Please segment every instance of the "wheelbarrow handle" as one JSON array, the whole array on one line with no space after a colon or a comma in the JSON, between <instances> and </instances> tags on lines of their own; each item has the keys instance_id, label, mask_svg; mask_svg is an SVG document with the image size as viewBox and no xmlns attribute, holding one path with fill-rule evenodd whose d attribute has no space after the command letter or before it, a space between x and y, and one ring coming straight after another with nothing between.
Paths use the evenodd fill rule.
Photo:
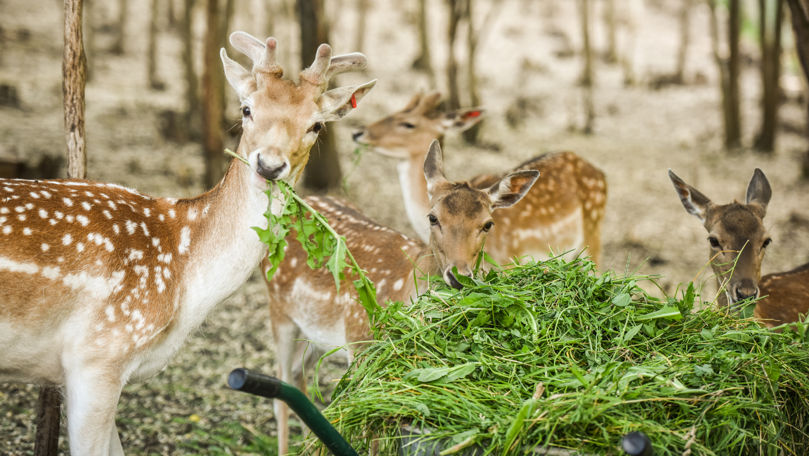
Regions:
<instances>
[{"instance_id":1,"label":"wheelbarrow handle","mask_svg":"<svg viewBox=\"0 0 809 456\"><path fill-rule=\"evenodd\" d=\"M333 454L337 456L358 456L356 452L314 405L300 390L274 377L269 376L243 368L236 368L228 375L228 384L232 389L260 396L284 401L302 420Z\"/></svg>"}]
</instances>

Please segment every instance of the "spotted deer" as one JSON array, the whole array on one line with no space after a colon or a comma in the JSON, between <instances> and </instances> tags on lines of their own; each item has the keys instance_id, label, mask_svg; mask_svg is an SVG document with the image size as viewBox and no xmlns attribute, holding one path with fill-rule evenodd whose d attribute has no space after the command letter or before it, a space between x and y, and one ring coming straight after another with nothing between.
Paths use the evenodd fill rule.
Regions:
<instances>
[{"instance_id":1,"label":"spotted deer","mask_svg":"<svg viewBox=\"0 0 809 456\"><path fill-rule=\"evenodd\" d=\"M446 283L456 288L462 287L453 271L466 275L470 274L486 237L492 235L493 214L518 202L533 184L539 175L536 170L515 171L483 189L478 189L465 182L449 182L444 175L442 152L437 140L431 144L422 168L426 178L429 201L430 238L428 244L413 240L393 230L375 223L349 204L330 197L309 197L308 203L327 218L336 231L345 237L349 250L376 286L378 302L396 301L409 302L428 287L426 275L440 275ZM359 343L371 339L368 315L359 301L349 279L344 280L337 291L331 273L322 269L312 270L306 264L306 255L291 232L288 237L286 257L267 286L271 321L281 379L305 389L302 372L307 340L322 348L343 347L350 361ZM275 412L278 428L279 454L286 454L288 438L288 410L283 402L275 401ZM266 259L261 265L265 273L271 267Z\"/></svg>"},{"instance_id":2,"label":"spotted deer","mask_svg":"<svg viewBox=\"0 0 809 456\"><path fill-rule=\"evenodd\" d=\"M586 248L596 264L600 255L600 233L606 198L607 185L603 172L571 151L541 155L523 163L512 170L537 170L544 176L525 196L520 204L494 214L494 223L503 228L494 232L488 237L485 248L486 252L499 262L504 263L515 257L531 256L537 259L547 258L550 251L557 254L569 251L574 255ZM398 173L406 210L411 225L421 239L426 240L430 234L427 218L429 203L424 176L418 170L431 140L442 138L447 131L465 129L477 123L482 117L481 109L464 109L442 113L436 108L441 94L432 93L425 95L416 94L404 109L381 119L355 132L353 138L355 142L371 147L376 153L398 159ZM470 183L477 188L487 188L503 174L475 176Z\"/></svg>"},{"instance_id":3,"label":"spotted deer","mask_svg":"<svg viewBox=\"0 0 809 456\"><path fill-rule=\"evenodd\" d=\"M114 420L122 387L128 382L145 379L161 370L193 329L199 326L213 306L235 291L247 279L267 251L250 226L266 227L267 180L297 181L324 121L336 120L349 112L376 81L325 91L329 78L337 73L365 67L365 57L359 53L333 57L330 46L322 44L313 63L301 73L299 84L282 78L283 71L275 62L276 39L259 40L239 31L230 36L230 44L253 60L252 72L229 58L223 49L220 53L227 79L240 98L243 132L236 152L249 162L249 167L235 159L220 182L212 190L190 199L154 198L117 185L80 180L0 180L0 382L23 382L61 385L64 389L70 449L72 456L124 454Z\"/></svg>"},{"instance_id":4,"label":"spotted deer","mask_svg":"<svg viewBox=\"0 0 809 456\"><path fill-rule=\"evenodd\" d=\"M761 276L761 265L765 252L772 240L762 222L772 193L770 185L764 173L757 167L747 188L745 204L736 201L723 205L715 204L705 195L685 182L669 169L669 176L686 211L700 219L708 233L709 259L721 292L718 299L720 304L733 307L741 300L763 296L755 305L754 317L769 327L797 321L809 314L809 263L789 271Z\"/></svg>"}]
</instances>

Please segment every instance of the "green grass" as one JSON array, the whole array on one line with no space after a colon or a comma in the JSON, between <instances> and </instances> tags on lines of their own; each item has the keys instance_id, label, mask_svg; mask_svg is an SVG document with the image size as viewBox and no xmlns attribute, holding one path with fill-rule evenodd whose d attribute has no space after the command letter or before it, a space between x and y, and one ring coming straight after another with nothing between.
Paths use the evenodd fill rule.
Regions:
<instances>
[{"instance_id":1,"label":"green grass","mask_svg":"<svg viewBox=\"0 0 809 456\"><path fill-rule=\"evenodd\" d=\"M495 455L524 454L527 449L547 445L598 454L617 453L621 435L638 429L650 436L657 454L765 454L798 454L809 445L809 354L804 323L781 334L758 326L754 321L727 315L699 302L691 284L675 298L655 298L637 285L649 277L595 274L589 261L566 262L558 259L488 273L484 280L468 280L461 292L439 287L409 306L393 303L375 317L375 342L359 355L341 381L325 414L361 453L367 452L372 439L376 439L382 454L394 454L401 424L431 430L430 438L447 439L448 453L476 443ZM310 438L302 451L311 451L319 444Z\"/></svg>"}]
</instances>

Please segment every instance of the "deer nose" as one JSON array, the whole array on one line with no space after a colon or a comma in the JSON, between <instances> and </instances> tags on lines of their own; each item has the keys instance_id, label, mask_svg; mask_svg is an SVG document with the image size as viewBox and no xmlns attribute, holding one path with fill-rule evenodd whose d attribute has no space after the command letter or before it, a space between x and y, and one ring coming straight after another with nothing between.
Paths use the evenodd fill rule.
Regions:
<instances>
[{"instance_id":1,"label":"deer nose","mask_svg":"<svg viewBox=\"0 0 809 456\"><path fill-rule=\"evenodd\" d=\"M364 130L357 130L352 133L352 138L354 142L359 142L359 140L364 134Z\"/></svg>"},{"instance_id":2,"label":"deer nose","mask_svg":"<svg viewBox=\"0 0 809 456\"><path fill-rule=\"evenodd\" d=\"M736 301L741 301L750 298L754 298L758 296L759 290L750 280L744 280L734 288L734 293Z\"/></svg>"},{"instance_id":3,"label":"deer nose","mask_svg":"<svg viewBox=\"0 0 809 456\"><path fill-rule=\"evenodd\" d=\"M260 155L257 158L256 168L256 172L263 177L268 180L276 180L283 172L288 166L286 162L282 162L279 166L269 166L265 164Z\"/></svg>"}]
</instances>

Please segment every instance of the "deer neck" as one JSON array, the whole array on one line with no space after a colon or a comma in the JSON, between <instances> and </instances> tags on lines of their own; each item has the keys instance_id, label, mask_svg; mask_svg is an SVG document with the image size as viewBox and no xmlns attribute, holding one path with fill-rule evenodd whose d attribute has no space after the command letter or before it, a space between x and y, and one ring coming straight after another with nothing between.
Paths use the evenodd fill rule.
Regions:
<instances>
[{"instance_id":1,"label":"deer neck","mask_svg":"<svg viewBox=\"0 0 809 456\"><path fill-rule=\"evenodd\" d=\"M426 221L427 216L430 208L426 182L423 170L424 155L416 156L411 155L409 160L400 161L397 165L398 174L402 192L405 209L409 220L412 227L422 241L429 242L429 226Z\"/></svg>"},{"instance_id":2,"label":"deer neck","mask_svg":"<svg viewBox=\"0 0 809 456\"><path fill-rule=\"evenodd\" d=\"M238 289L248 278L266 252L266 246L261 243L252 226L267 227L267 219L263 216L268 206L268 197L251 180L253 171L235 158L230 164L223 179L211 190L195 198L178 200L175 205L178 216L184 223L180 229L180 247L177 255L186 255L189 259L183 273L182 291L177 298L181 304L172 323L173 328L158 349L173 352L193 329L199 326L213 307ZM161 356L149 356L144 367L148 375L150 360L154 361L158 369Z\"/></svg>"}]
</instances>

